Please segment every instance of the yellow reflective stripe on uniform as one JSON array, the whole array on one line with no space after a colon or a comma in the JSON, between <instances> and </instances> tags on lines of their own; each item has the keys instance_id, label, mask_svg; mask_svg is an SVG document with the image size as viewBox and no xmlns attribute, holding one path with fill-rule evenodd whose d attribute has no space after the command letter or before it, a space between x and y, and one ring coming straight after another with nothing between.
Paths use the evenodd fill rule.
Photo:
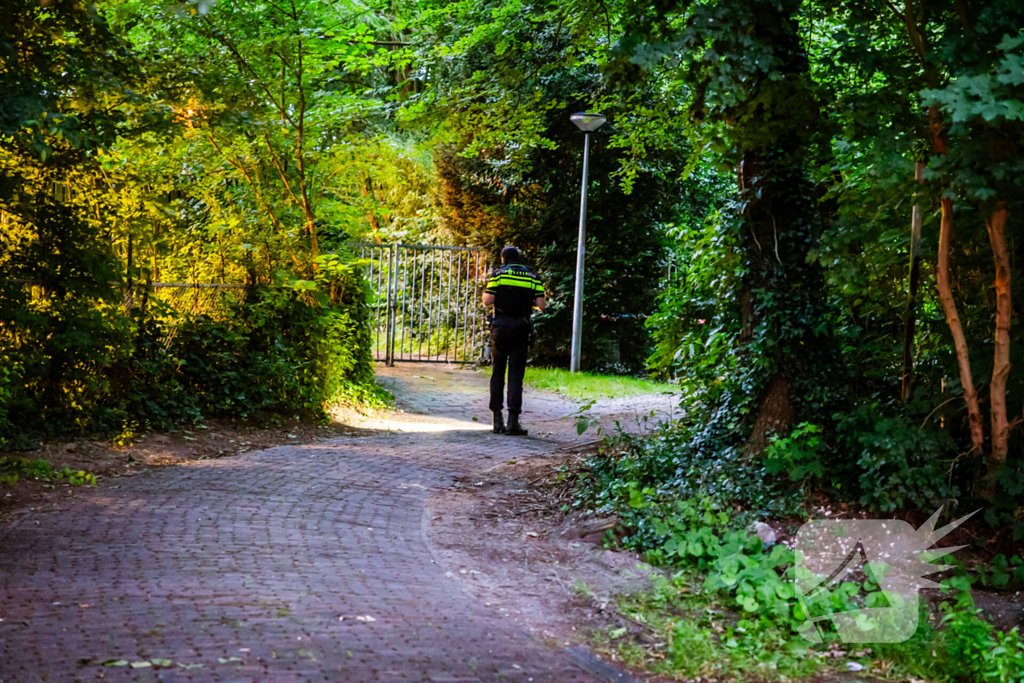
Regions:
<instances>
[{"instance_id":1,"label":"yellow reflective stripe on uniform","mask_svg":"<svg viewBox=\"0 0 1024 683\"><path fill-rule=\"evenodd\" d=\"M488 285L487 290L496 289L500 286L505 286L519 288L528 290L536 296L544 296L544 290L542 285L538 282L534 280L520 280L508 278L499 278Z\"/></svg>"},{"instance_id":2,"label":"yellow reflective stripe on uniform","mask_svg":"<svg viewBox=\"0 0 1024 683\"><path fill-rule=\"evenodd\" d=\"M504 274L492 280L492 283L496 285L506 285L518 287L525 287L534 288L539 284L534 278L514 276Z\"/></svg>"},{"instance_id":3,"label":"yellow reflective stripe on uniform","mask_svg":"<svg viewBox=\"0 0 1024 683\"><path fill-rule=\"evenodd\" d=\"M527 272L517 271L506 271L491 278L486 285L485 291L494 294L499 286L506 286L527 289L531 291L535 297L541 297L545 296L543 285L538 279Z\"/></svg>"}]
</instances>

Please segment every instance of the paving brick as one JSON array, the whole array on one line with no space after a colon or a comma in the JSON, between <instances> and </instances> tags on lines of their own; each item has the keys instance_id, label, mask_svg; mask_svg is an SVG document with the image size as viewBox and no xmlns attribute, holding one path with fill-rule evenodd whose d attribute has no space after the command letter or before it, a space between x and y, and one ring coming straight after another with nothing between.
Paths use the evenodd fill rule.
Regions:
<instances>
[{"instance_id":1,"label":"paving brick","mask_svg":"<svg viewBox=\"0 0 1024 683\"><path fill-rule=\"evenodd\" d=\"M425 501L434 493L500 460L547 451L572 438L571 425L559 420L572 406L556 399L528 400L524 420L543 436L515 438L490 435L485 384L478 375L430 366L391 373L389 381L407 410L371 436L292 446L151 471L98 489L56 509L35 511L0 530L0 683L48 681L453 681L595 681L563 650L549 648L465 595L435 562L423 533ZM171 659L172 667L104 667L106 661L148 662Z\"/></svg>"}]
</instances>

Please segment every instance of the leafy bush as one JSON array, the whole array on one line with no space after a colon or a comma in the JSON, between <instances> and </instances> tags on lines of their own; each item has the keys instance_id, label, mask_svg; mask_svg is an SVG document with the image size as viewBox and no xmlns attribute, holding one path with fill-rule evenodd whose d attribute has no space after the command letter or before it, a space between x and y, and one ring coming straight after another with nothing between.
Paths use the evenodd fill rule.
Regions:
<instances>
[{"instance_id":1,"label":"leafy bush","mask_svg":"<svg viewBox=\"0 0 1024 683\"><path fill-rule=\"evenodd\" d=\"M12 376L15 374L12 360L6 353L0 356L0 449L2 449L7 443L3 435L10 432L10 424L8 420L9 405L13 396L13 391L11 386L14 382Z\"/></svg>"},{"instance_id":2,"label":"leafy bush","mask_svg":"<svg viewBox=\"0 0 1024 683\"><path fill-rule=\"evenodd\" d=\"M825 445L821 436L823 430L819 426L807 423L802 423L793 429L788 437L774 437L765 452L764 460L766 469L770 474L775 475L785 472L792 481L801 481L809 477L820 478L825 473L821 458Z\"/></svg>"},{"instance_id":3,"label":"leafy bush","mask_svg":"<svg viewBox=\"0 0 1024 683\"><path fill-rule=\"evenodd\" d=\"M172 348L181 362L180 381L198 401L200 411L206 415L230 414L246 415L259 410L288 413L311 419L323 418L325 407L333 402L359 396L370 397L374 393L361 388L373 384L372 359L365 322L365 299L361 290L352 290L356 299L346 306L320 300L322 293L293 283L285 287L260 291L231 304L232 314L227 325L207 318L192 319L181 328Z\"/></svg>"},{"instance_id":4,"label":"leafy bush","mask_svg":"<svg viewBox=\"0 0 1024 683\"><path fill-rule=\"evenodd\" d=\"M839 448L852 456L849 460L857 464L853 474L859 478L860 503L884 512L911 507L930 511L958 495L959 491L947 474L955 455L955 443L945 431L922 428L898 417L884 416L875 404L868 404L859 407L838 421L837 429Z\"/></svg>"},{"instance_id":5,"label":"leafy bush","mask_svg":"<svg viewBox=\"0 0 1024 683\"><path fill-rule=\"evenodd\" d=\"M725 429L720 422L699 420L692 414L687 417L662 427L645 437L621 433L613 440L609 449L589 460L575 504L579 508L620 511L634 532L628 545L639 550L650 549L660 536L652 527L645 507L650 500L691 500L712 499L742 511L733 516L742 522L766 516L789 516L801 509L799 492L786 490L754 460L741 456L735 433Z\"/></svg>"},{"instance_id":6,"label":"leafy bush","mask_svg":"<svg viewBox=\"0 0 1024 683\"><path fill-rule=\"evenodd\" d=\"M967 674L971 680L988 683L1021 683L1024 679L1024 643L1016 626L1006 633L997 632L992 625L980 617L981 610L976 608L970 592L970 581L965 577L957 577L948 582L959 590L954 601L942 603L941 608L945 613L941 622L946 627L941 636L951 670Z\"/></svg>"},{"instance_id":7,"label":"leafy bush","mask_svg":"<svg viewBox=\"0 0 1024 683\"><path fill-rule=\"evenodd\" d=\"M1014 555L1009 558L1003 554L997 554L988 564L977 568L978 577L983 585L1000 589L1005 589L1014 584L1024 584L1024 555Z\"/></svg>"},{"instance_id":8,"label":"leafy bush","mask_svg":"<svg viewBox=\"0 0 1024 683\"><path fill-rule=\"evenodd\" d=\"M154 303L129 315L106 303L62 309L75 317L61 321L63 352L47 358L52 340L46 337L38 346L39 331L27 334L6 353L13 361L0 376L0 439L26 433L105 432L169 427L211 416L244 416L261 411L322 420L329 405L342 400L381 403L386 397L373 381L372 354L367 322L369 292L356 264L331 255L319 258L316 280L293 280L282 274L272 286L247 288L240 296L225 295L226 314L216 319L206 315L185 315ZM36 322L52 333L57 326L42 318ZM21 370L25 381L11 383L12 372ZM88 334L91 328L107 332L99 337Z\"/></svg>"},{"instance_id":9,"label":"leafy bush","mask_svg":"<svg viewBox=\"0 0 1024 683\"><path fill-rule=\"evenodd\" d=\"M656 584L651 596L634 596L630 599L652 613L638 615L643 623L663 622L658 613L681 591L690 594L692 589L676 581L685 576L690 584L701 585L700 596L735 612L738 618L719 620L730 625L713 633L700 627L699 615L682 619L670 612L671 622L685 622L699 633L675 633L681 644L711 636L704 646L716 650L711 658L723 667L738 656L794 672L808 666L809 647L797 629L818 612L839 612L888 604L879 586L869 577L863 583L846 580L831 590L824 600L818 599L807 606L796 599L794 579L798 570L795 553L780 543L766 550L759 538L747 533L728 512L729 507L710 497L670 501L655 495L653 489L630 487L617 509L633 525L641 515L649 534L627 536L626 543L643 552L647 561L679 571L671 583ZM1024 672L1024 644L1017 628L1001 634L979 615L971 597L971 580L962 575L943 582L945 590L955 590L953 599L942 604L944 630L936 631L923 613L918 631L907 643L873 644L875 655L897 664L915 677L955 681L1021 683ZM674 668L686 671L683 649L669 648L676 658ZM826 634L826 644L809 648L824 650L832 637ZM703 581L694 581L694 572L703 576ZM872 627L865 616L865 628ZM710 607L704 613L716 613Z\"/></svg>"}]
</instances>

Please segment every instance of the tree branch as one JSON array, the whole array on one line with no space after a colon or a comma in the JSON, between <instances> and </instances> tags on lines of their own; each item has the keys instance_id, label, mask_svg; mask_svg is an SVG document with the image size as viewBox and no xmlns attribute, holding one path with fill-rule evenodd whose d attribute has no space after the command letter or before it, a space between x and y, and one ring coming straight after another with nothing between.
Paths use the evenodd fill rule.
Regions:
<instances>
[{"instance_id":1,"label":"tree branch","mask_svg":"<svg viewBox=\"0 0 1024 683\"><path fill-rule=\"evenodd\" d=\"M243 71L248 73L259 86L283 118L294 125L286 109L278 104L274 96L269 89L234 43L218 31L208 16L203 16L202 20L210 26L210 33L205 33L192 24L190 26L204 37L216 41L226 48L234 57L238 67Z\"/></svg>"}]
</instances>

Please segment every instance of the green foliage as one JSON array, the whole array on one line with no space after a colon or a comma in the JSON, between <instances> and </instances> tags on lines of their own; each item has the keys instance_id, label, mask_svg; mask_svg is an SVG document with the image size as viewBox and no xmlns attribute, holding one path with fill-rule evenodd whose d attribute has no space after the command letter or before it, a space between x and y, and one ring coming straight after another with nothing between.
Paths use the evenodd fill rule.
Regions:
<instances>
[{"instance_id":1,"label":"green foliage","mask_svg":"<svg viewBox=\"0 0 1024 683\"><path fill-rule=\"evenodd\" d=\"M941 644L945 647L948 670L960 672L955 678L982 682L1019 683L1024 679L1024 645L1017 626L1006 632L997 632L989 622L980 617L982 611L976 608L970 593L970 581L965 577L958 577L948 582L959 590L954 601L941 604L944 614L942 622L945 629L939 636Z\"/></svg>"},{"instance_id":2,"label":"green foliage","mask_svg":"<svg viewBox=\"0 0 1024 683\"><path fill-rule=\"evenodd\" d=\"M71 486L94 485L96 482L95 475L80 470L74 471L69 468L63 470L54 472L53 480L58 482L65 481Z\"/></svg>"},{"instance_id":3,"label":"green foliage","mask_svg":"<svg viewBox=\"0 0 1024 683\"><path fill-rule=\"evenodd\" d=\"M635 523L633 540L639 548L649 547L651 529L644 515L637 516L626 502L638 491L649 489L658 496L676 497L685 500L707 497L733 505L739 505L747 522L760 516L788 517L798 513L810 490L822 491L835 500L858 503L882 514L899 509L935 510L960 494L955 481L973 478L968 465L953 478L955 454L950 438L943 431L910 424L899 418L885 417L878 407L869 404L836 416L827 431L820 425L801 423L788 436L773 436L762 458L744 455L736 432L710 418L706 404L691 398L685 415L671 425L663 425L643 438L622 434L612 441L609 452L591 459L577 502L579 508L620 509ZM712 397L722 405L714 409L720 415L731 410L726 393Z\"/></svg>"},{"instance_id":4,"label":"green foliage","mask_svg":"<svg viewBox=\"0 0 1024 683\"><path fill-rule=\"evenodd\" d=\"M86 357L91 365L83 375L96 381L72 384L75 399L59 405L46 397L67 392L67 384L51 385L53 357L47 358L48 346L22 343L7 350L25 370L23 386L37 392L17 391L3 404L10 414L7 436L19 433L83 433L165 428L211 416L244 416L264 411L321 420L330 404L341 401L366 401L379 404L386 400L374 383L368 324L368 289L355 264L323 256L316 281L283 280L277 286L251 288L236 298L225 294L225 312L223 316L182 315L166 307L136 308L129 319L113 308L106 312L125 336L106 347L106 354L83 355L94 349L95 341L84 337L84 349L75 348L76 337L63 338L63 355L76 354L80 371Z\"/></svg>"},{"instance_id":5,"label":"green foliage","mask_svg":"<svg viewBox=\"0 0 1024 683\"><path fill-rule=\"evenodd\" d=\"M976 386L989 384L993 343L992 252L984 222L997 201L1008 202L1008 236L1020 226L1022 75L1019 2L940 4L919 15L895 13L883 2L774 3L732 0L708 3L633 4L609 70L614 82L657 79L689 105L697 147L711 152L696 169L719 163L739 180L738 201L718 201L719 211L677 229L673 249L683 257L678 277L661 291L658 311L647 321L656 347L648 362L654 372L680 380L686 409L713 420L718 414L740 431L748 453L761 445L749 431L777 419L779 440L801 423L817 424L825 449L806 460L815 466L804 486L887 512L907 508L931 509L950 500L981 495L976 458L955 458L970 448L949 328L933 287L939 196L954 197L953 283ZM907 307L908 220L915 201L923 217L922 265L914 318L912 392L908 401L901 396L904 323ZM1019 498L1022 487L1019 440L1011 439L1011 454L995 493L987 493L990 523L1011 522L1022 539ZM786 377L793 412L759 422L767 385L777 367ZM1018 414L1024 401L1024 385L1014 372L1007 387L1008 415ZM913 180L917 160L926 161L923 184ZM1021 348L1017 325L1011 328L1013 355ZM1020 278L1013 274L1013 301L1021 301ZM758 208L770 194L769 222ZM1011 240L1011 258L1019 261L1019 245ZM778 158L761 153L766 146L779 149ZM782 465L772 454L772 471Z\"/></svg>"},{"instance_id":6,"label":"green foliage","mask_svg":"<svg viewBox=\"0 0 1024 683\"><path fill-rule=\"evenodd\" d=\"M983 585L999 589L1005 589L1014 584L1024 584L1024 556L1014 555L1008 559L1005 554L998 554L988 563L977 568L979 579Z\"/></svg>"},{"instance_id":7,"label":"green foliage","mask_svg":"<svg viewBox=\"0 0 1024 683\"><path fill-rule=\"evenodd\" d=\"M16 378L14 371L12 359L5 353L0 358L0 449L3 449L7 444L7 440L1 435L10 433L10 423L8 419L9 407L13 395L13 391L11 385Z\"/></svg>"},{"instance_id":8,"label":"green foliage","mask_svg":"<svg viewBox=\"0 0 1024 683\"><path fill-rule=\"evenodd\" d=\"M690 646L706 653L713 668L729 670L739 662L772 668L780 673L809 674L825 665L814 656L830 645L809 646L796 629L820 610L835 612L887 604L878 586L869 579L863 583L845 581L831 591L826 600L810 604L811 615L795 597L795 554L782 543L766 549L759 538L748 534L728 511L733 508L712 497L671 499L655 495L654 489L629 486L615 508L633 530L624 543L644 552L647 561L678 571L669 581L656 581L653 592L624 599L623 608L634 619L658 631L666 628L670 645L665 658L651 670L708 674L686 655ZM956 591L954 601L944 603L941 631L928 626L927 607L922 603L921 628L907 643L870 645L876 657L896 664L895 671L930 680L1019 683L1024 650L1017 628L999 634L981 615L972 602L968 577L959 576L943 583ZM623 641L619 651L636 663L655 664L633 645ZM621 638L624 632L608 634L612 638Z\"/></svg>"},{"instance_id":9,"label":"green foliage","mask_svg":"<svg viewBox=\"0 0 1024 683\"><path fill-rule=\"evenodd\" d=\"M96 485L95 475L81 470L72 470L66 467L61 470L57 470L47 461L43 459L30 460L21 458L7 458L0 461L0 484L6 484L12 486L22 477L36 481L47 483L58 483L65 482L71 486Z\"/></svg>"},{"instance_id":10,"label":"green foliage","mask_svg":"<svg viewBox=\"0 0 1024 683\"><path fill-rule=\"evenodd\" d=\"M236 269L250 259L287 259L302 276L310 277L317 255L350 235L367 232L361 222L381 209L374 178L416 169L392 144L394 129L387 124L383 103L391 97L410 61L398 51L381 50L375 39L397 40L402 18L387 10L372 10L357 2L328 3L301 0L287 4L223 0L200 7L168 2L119 2L111 5L114 26L126 34L145 61L152 91L175 113L175 136L164 140L125 141L112 156L129 175L154 176L205 210L206 216L191 216L217 237L231 242ZM166 159L153 158L156 146L166 151Z\"/></svg>"},{"instance_id":11,"label":"green foliage","mask_svg":"<svg viewBox=\"0 0 1024 683\"><path fill-rule=\"evenodd\" d=\"M857 462L854 471L859 478L860 492L859 502L881 512L890 512L899 509L933 510L960 494L958 487L950 483L956 448L947 432L909 424L902 418L883 416L877 406L869 404L860 407L841 417L836 428L840 449Z\"/></svg>"},{"instance_id":12,"label":"green foliage","mask_svg":"<svg viewBox=\"0 0 1024 683\"><path fill-rule=\"evenodd\" d=\"M574 504L579 508L619 513L632 532L624 541L627 547L642 551L658 547L664 538L664 529L655 525L654 519L663 507L686 518L695 511L676 511L676 505L690 506L686 501L713 501L719 508L699 508L698 513L716 515L728 505L734 509L728 520L738 523L745 523L768 516L791 516L800 510L800 493L786 489L761 466L736 456L736 437L697 416L689 415L669 426L665 426L644 437L619 434L608 451L590 459L581 480L581 487Z\"/></svg>"},{"instance_id":13,"label":"green foliage","mask_svg":"<svg viewBox=\"0 0 1024 683\"><path fill-rule=\"evenodd\" d=\"M665 233L686 206L706 210L708 202L695 183L675 187L685 167L689 143L676 112L678 100L652 83L638 83L635 91L606 89L601 74L626 7L582 0L553 5L477 0L458 4L424 2L423 29L414 42L423 61L443 86L409 98L402 113L411 124L437 126L439 143L435 158L441 182L442 224L456 240L482 245L496 257L501 247L510 242L523 249L527 261L544 275L549 307L536 319L539 341L535 353L542 361L560 365L568 361L575 279L576 229L578 225L583 136L568 119L571 112L599 108L610 121L590 136L583 360L588 369L626 374L638 374L650 349L642 321L653 311L653 297L666 267Z\"/></svg>"},{"instance_id":14,"label":"green foliage","mask_svg":"<svg viewBox=\"0 0 1024 683\"><path fill-rule=\"evenodd\" d=\"M768 679L779 677L793 678L813 675L828 666L822 658L809 656L806 644L790 640L787 633L769 620L743 615L739 619L715 600L715 596L700 589L700 580L691 571L679 570L667 576L655 576L651 592L628 596L619 601L619 609L633 620L646 626L643 638L635 640L624 636L626 629L611 630L606 636L617 640L618 654L627 664L675 678L718 678L726 680L738 680L754 675Z\"/></svg>"},{"instance_id":15,"label":"green foliage","mask_svg":"<svg viewBox=\"0 0 1024 683\"><path fill-rule=\"evenodd\" d=\"M764 459L767 472L773 475L785 472L792 481L801 481L809 477L820 478L825 474L821 456L826 446L821 438L822 428L811 423L802 423L794 427L787 437L774 437L765 452Z\"/></svg>"},{"instance_id":16,"label":"green foliage","mask_svg":"<svg viewBox=\"0 0 1024 683\"><path fill-rule=\"evenodd\" d=\"M669 234L677 241L675 255L680 269L658 295L658 309L645 321L654 341L654 351L647 361L649 369L657 376L675 378L691 392L700 390L715 382L731 356L731 335L715 319L715 313L726 303L722 298L735 287L736 260L734 250L729 246L734 244L734 235L722 229L724 220L721 212L714 212L699 224L683 224Z\"/></svg>"}]
</instances>

